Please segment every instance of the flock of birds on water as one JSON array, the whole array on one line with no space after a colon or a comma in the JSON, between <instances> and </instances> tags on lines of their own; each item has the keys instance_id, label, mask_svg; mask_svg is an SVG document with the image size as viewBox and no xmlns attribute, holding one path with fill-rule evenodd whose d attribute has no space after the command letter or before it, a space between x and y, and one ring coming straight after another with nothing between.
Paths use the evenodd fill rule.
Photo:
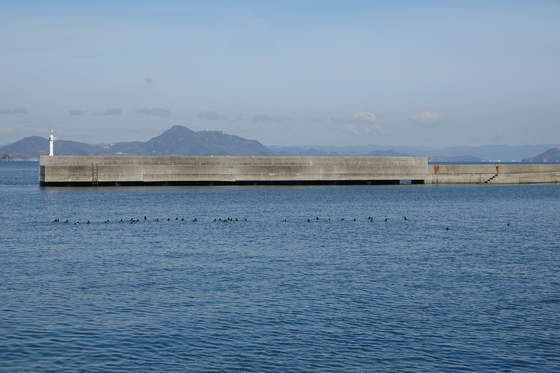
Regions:
<instances>
[{"instance_id":1,"label":"flock of birds on water","mask_svg":"<svg viewBox=\"0 0 560 373\"><path fill-rule=\"evenodd\" d=\"M213 219L214 222L223 222L244 221L248 221L246 218L242 219L228 217L223 219L219 218ZM157 218L153 220L154 222L165 221L185 221L185 218L176 217L175 219L168 218L166 219L161 219ZM118 222L121 223L126 223L133 224L138 223L142 220L132 218L127 220L120 219ZM318 221L322 220L328 222L332 221L330 218L326 219L321 219L318 217L313 218L308 218L306 222ZM340 218L342 219L335 219L341 221L349 220L353 221L357 221L357 218L350 219ZM370 216L366 219L374 223L375 219ZM58 223L62 221L59 219L54 219L54 223ZM68 224L71 222L67 219L62 222ZM198 218L194 218L191 222L198 222ZM103 222L107 224L111 223L110 219ZM147 221L149 219L144 215L143 221ZM81 222L77 221L72 224L79 225ZM390 218L386 218L382 221L388 222ZM84 224L92 224L89 220ZM450 230L449 225L444 229ZM288 220L284 218L283 222L287 222ZM406 216L402 220L408 220ZM506 223L508 227L511 223Z\"/></svg>"}]
</instances>

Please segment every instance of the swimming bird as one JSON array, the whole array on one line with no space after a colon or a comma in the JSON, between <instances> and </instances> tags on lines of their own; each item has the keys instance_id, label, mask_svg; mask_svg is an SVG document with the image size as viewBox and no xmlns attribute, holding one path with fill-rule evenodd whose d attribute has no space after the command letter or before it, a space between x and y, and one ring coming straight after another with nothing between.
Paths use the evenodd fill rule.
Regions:
<instances>
[{"instance_id":1,"label":"swimming bird","mask_svg":"<svg viewBox=\"0 0 560 373\"><path fill-rule=\"evenodd\" d=\"M74 225L79 225L80 224L79 221L74 223L76 224Z\"/></svg>"},{"instance_id":2,"label":"swimming bird","mask_svg":"<svg viewBox=\"0 0 560 373\"><path fill-rule=\"evenodd\" d=\"M194 217L193 222L197 222L197 219L195 218Z\"/></svg>"},{"instance_id":3,"label":"swimming bird","mask_svg":"<svg viewBox=\"0 0 560 373\"><path fill-rule=\"evenodd\" d=\"M69 221L67 220L65 220L64 223L69 223Z\"/></svg>"},{"instance_id":4,"label":"swimming bird","mask_svg":"<svg viewBox=\"0 0 560 373\"><path fill-rule=\"evenodd\" d=\"M111 222L108 220L105 221L106 224Z\"/></svg>"},{"instance_id":5,"label":"swimming bird","mask_svg":"<svg viewBox=\"0 0 560 373\"><path fill-rule=\"evenodd\" d=\"M448 227L446 227L446 230L450 230L450 228Z\"/></svg>"},{"instance_id":6,"label":"swimming bird","mask_svg":"<svg viewBox=\"0 0 560 373\"><path fill-rule=\"evenodd\" d=\"M184 218L181 218L181 221L184 221Z\"/></svg>"},{"instance_id":7,"label":"swimming bird","mask_svg":"<svg viewBox=\"0 0 560 373\"><path fill-rule=\"evenodd\" d=\"M159 218L157 218L153 221L158 222L159 222Z\"/></svg>"},{"instance_id":8,"label":"swimming bird","mask_svg":"<svg viewBox=\"0 0 560 373\"><path fill-rule=\"evenodd\" d=\"M144 220L147 220L147 218L148 217L144 216Z\"/></svg>"},{"instance_id":9,"label":"swimming bird","mask_svg":"<svg viewBox=\"0 0 560 373\"><path fill-rule=\"evenodd\" d=\"M406 216L405 215L404 220L407 220Z\"/></svg>"},{"instance_id":10,"label":"swimming bird","mask_svg":"<svg viewBox=\"0 0 560 373\"><path fill-rule=\"evenodd\" d=\"M90 223L89 219L86 224L90 224Z\"/></svg>"},{"instance_id":11,"label":"swimming bird","mask_svg":"<svg viewBox=\"0 0 560 373\"><path fill-rule=\"evenodd\" d=\"M311 222L311 220L309 219L306 220L309 222Z\"/></svg>"},{"instance_id":12,"label":"swimming bird","mask_svg":"<svg viewBox=\"0 0 560 373\"><path fill-rule=\"evenodd\" d=\"M388 220L388 218L386 218L385 221L386 223Z\"/></svg>"}]
</instances>

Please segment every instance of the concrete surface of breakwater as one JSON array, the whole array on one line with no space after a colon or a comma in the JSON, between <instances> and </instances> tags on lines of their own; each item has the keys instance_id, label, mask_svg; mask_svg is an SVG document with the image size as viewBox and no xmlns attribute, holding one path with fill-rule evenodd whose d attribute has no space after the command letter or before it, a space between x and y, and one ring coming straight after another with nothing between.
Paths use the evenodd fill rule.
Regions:
<instances>
[{"instance_id":1,"label":"concrete surface of breakwater","mask_svg":"<svg viewBox=\"0 0 560 373\"><path fill-rule=\"evenodd\" d=\"M196 156L39 156L39 181L42 186L103 186L150 185L255 185L372 184L398 184L402 182L409 182L415 184L477 184L558 183L560 179L560 164L518 164L498 165L492 164L470 165L429 165L426 157L302 157Z\"/></svg>"}]
</instances>

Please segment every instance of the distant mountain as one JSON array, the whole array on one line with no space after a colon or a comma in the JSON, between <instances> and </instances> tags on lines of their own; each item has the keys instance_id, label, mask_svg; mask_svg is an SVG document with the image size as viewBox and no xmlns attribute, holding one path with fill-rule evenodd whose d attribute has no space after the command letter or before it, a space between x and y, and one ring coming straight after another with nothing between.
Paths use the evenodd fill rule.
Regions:
<instances>
[{"instance_id":1,"label":"distant mountain","mask_svg":"<svg viewBox=\"0 0 560 373\"><path fill-rule=\"evenodd\" d=\"M479 163L483 161L480 158L468 155L464 155L462 156L438 156L430 157L429 160L431 162L436 162L465 163Z\"/></svg>"},{"instance_id":2,"label":"distant mountain","mask_svg":"<svg viewBox=\"0 0 560 373\"><path fill-rule=\"evenodd\" d=\"M101 146L71 141L55 140L55 155L147 155L170 156L205 156L209 155L224 156L267 156L280 155L257 141L230 135L217 131L207 131L195 132L183 126L173 126L172 128L146 142L124 142ZM30 160L37 159L39 155L48 155L49 149L49 142L45 137L31 136L14 143L0 147L0 153L5 154L15 160Z\"/></svg>"},{"instance_id":3,"label":"distant mountain","mask_svg":"<svg viewBox=\"0 0 560 373\"><path fill-rule=\"evenodd\" d=\"M543 153L536 156L524 159L523 158L523 162L546 163L555 163L560 162L560 149L556 148L553 148L549 149Z\"/></svg>"},{"instance_id":4,"label":"distant mountain","mask_svg":"<svg viewBox=\"0 0 560 373\"><path fill-rule=\"evenodd\" d=\"M406 154L397 152L393 150L376 150L366 153L354 152L354 154L342 154L335 151L331 151L319 150L315 148L306 149L305 147L279 147L275 150L279 153L286 156L330 156L334 157L345 156L360 156L383 157L409 157L411 156Z\"/></svg>"},{"instance_id":5,"label":"distant mountain","mask_svg":"<svg viewBox=\"0 0 560 373\"><path fill-rule=\"evenodd\" d=\"M4 153L9 156L12 160L35 160L41 155L49 155L49 141L45 138L37 136L31 136L14 143L0 147L0 153ZM97 155L104 152L100 146L96 146L85 143L62 140L56 140L56 154L61 155Z\"/></svg>"},{"instance_id":6,"label":"distant mountain","mask_svg":"<svg viewBox=\"0 0 560 373\"><path fill-rule=\"evenodd\" d=\"M462 146L442 148L390 146L371 145L367 146L273 146L267 147L255 140L251 140L217 131L205 131L195 132L183 126L177 125L146 142L123 142L106 145L94 145L73 141L55 140L55 155L114 155L199 156L318 156L373 156L392 157L404 156L427 157L430 162L503 162L521 161L534 162L559 162L553 156L546 154L554 148L560 148L560 144L518 146L488 145L477 147ZM0 146L0 154L5 154L14 160L35 160L40 155L47 155L49 151L49 141L44 137L31 136L12 144ZM531 156L539 153L543 156L542 160Z\"/></svg>"},{"instance_id":7,"label":"distant mountain","mask_svg":"<svg viewBox=\"0 0 560 373\"><path fill-rule=\"evenodd\" d=\"M278 153L274 152L257 141L244 139L238 136L226 134L220 131L207 131L195 132L185 127L176 125L171 128L160 135L139 146L134 155L175 155L206 156L210 155L221 156L267 156L278 155Z\"/></svg>"},{"instance_id":8,"label":"distant mountain","mask_svg":"<svg viewBox=\"0 0 560 373\"><path fill-rule=\"evenodd\" d=\"M357 156L369 154L374 151L386 151L390 150L411 156L418 157L428 157L429 161L440 162L518 162L524 159L543 152L550 148L555 147L560 148L560 144L547 144L543 145L528 145L518 146L496 145L486 145L477 147L465 146L457 146L441 148L423 147L385 146L379 145L357 146L323 146L319 145L299 146L268 146L274 151L280 152L284 154L296 154L304 152L309 149L313 149L325 152L335 152L343 156ZM471 160L457 160L468 156L475 157Z\"/></svg>"},{"instance_id":9,"label":"distant mountain","mask_svg":"<svg viewBox=\"0 0 560 373\"><path fill-rule=\"evenodd\" d=\"M403 153L400 153L393 150L376 150L370 152L366 154L363 155L365 156L380 157L409 157L411 156Z\"/></svg>"},{"instance_id":10,"label":"distant mountain","mask_svg":"<svg viewBox=\"0 0 560 373\"><path fill-rule=\"evenodd\" d=\"M49 155L49 141L45 138L37 136L31 136L18 141L12 144L5 145L0 148L0 153L8 155L12 160L26 160L36 158L40 155Z\"/></svg>"}]
</instances>

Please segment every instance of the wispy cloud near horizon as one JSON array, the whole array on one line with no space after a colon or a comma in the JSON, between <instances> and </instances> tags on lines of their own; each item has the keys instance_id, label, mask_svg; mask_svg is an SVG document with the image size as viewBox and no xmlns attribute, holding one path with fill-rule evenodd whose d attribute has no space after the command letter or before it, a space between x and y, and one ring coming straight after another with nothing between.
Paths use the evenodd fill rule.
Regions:
<instances>
[{"instance_id":1,"label":"wispy cloud near horizon","mask_svg":"<svg viewBox=\"0 0 560 373\"><path fill-rule=\"evenodd\" d=\"M360 111L352 115L352 120L356 122L374 123L377 121L378 117L374 114L367 112Z\"/></svg>"},{"instance_id":2,"label":"wispy cloud near horizon","mask_svg":"<svg viewBox=\"0 0 560 373\"><path fill-rule=\"evenodd\" d=\"M122 114L122 110L119 108L108 108L102 113L99 114L102 115L118 115Z\"/></svg>"},{"instance_id":3,"label":"wispy cloud near horizon","mask_svg":"<svg viewBox=\"0 0 560 373\"><path fill-rule=\"evenodd\" d=\"M260 123L280 123L283 121L290 121L294 120L292 118L275 116L270 116L266 114L257 114L252 117L252 121Z\"/></svg>"},{"instance_id":4,"label":"wispy cloud near horizon","mask_svg":"<svg viewBox=\"0 0 560 373\"><path fill-rule=\"evenodd\" d=\"M387 135L391 132L377 125L351 124L346 124L342 127L343 131L344 131L353 135L360 136Z\"/></svg>"},{"instance_id":5,"label":"wispy cloud near horizon","mask_svg":"<svg viewBox=\"0 0 560 373\"><path fill-rule=\"evenodd\" d=\"M368 112L360 111L353 114L350 119L351 123L347 123L342 126L342 130L353 135L358 136L388 135L391 132L387 130L376 124L378 118L375 114ZM343 122L348 122L347 120Z\"/></svg>"},{"instance_id":6,"label":"wispy cloud near horizon","mask_svg":"<svg viewBox=\"0 0 560 373\"><path fill-rule=\"evenodd\" d=\"M6 108L8 109L0 109L0 114L27 114L28 112L27 108L23 107L17 107L13 109Z\"/></svg>"},{"instance_id":7,"label":"wispy cloud near horizon","mask_svg":"<svg viewBox=\"0 0 560 373\"><path fill-rule=\"evenodd\" d=\"M443 116L436 112L425 111L420 114L413 115L410 119L415 122L418 127L425 128L436 127L442 124L446 120Z\"/></svg>"},{"instance_id":8,"label":"wispy cloud near horizon","mask_svg":"<svg viewBox=\"0 0 560 373\"><path fill-rule=\"evenodd\" d=\"M143 108L141 109L137 109L136 112L139 113L149 115L159 116L164 117L168 117L170 116L170 112L168 109L158 108L151 109L147 108Z\"/></svg>"},{"instance_id":9,"label":"wispy cloud near horizon","mask_svg":"<svg viewBox=\"0 0 560 373\"><path fill-rule=\"evenodd\" d=\"M202 113L201 112L198 116L197 114L197 118L201 118L209 120L222 120L227 118L222 114L219 113L215 111L206 111Z\"/></svg>"}]
</instances>

